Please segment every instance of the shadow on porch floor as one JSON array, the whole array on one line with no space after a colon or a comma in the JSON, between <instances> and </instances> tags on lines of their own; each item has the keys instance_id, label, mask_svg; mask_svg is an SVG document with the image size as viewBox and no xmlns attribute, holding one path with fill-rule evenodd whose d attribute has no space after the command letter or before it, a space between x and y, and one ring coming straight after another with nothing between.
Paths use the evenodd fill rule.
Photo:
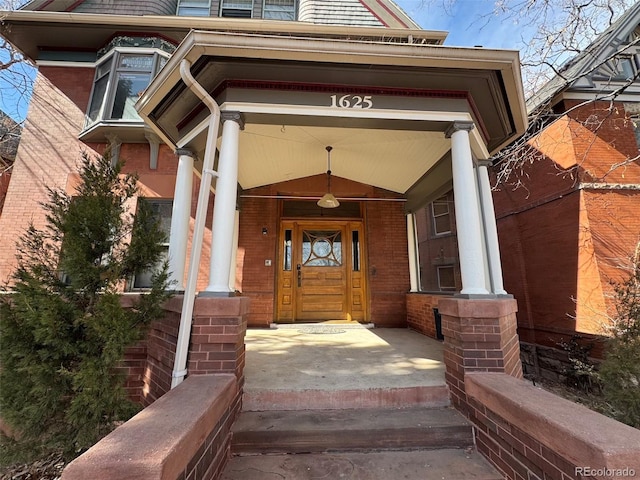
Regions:
<instances>
[{"instance_id":1,"label":"shadow on porch floor","mask_svg":"<svg viewBox=\"0 0 640 480\"><path fill-rule=\"evenodd\" d=\"M449 405L444 376L443 350L442 343L407 329L379 329L355 328L338 324L322 325L315 324L267 330L248 329L246 339L246 353L244 410L291 410L315 408L346 408L423 405L436 406Z\"/></svg>"}]
</instances>

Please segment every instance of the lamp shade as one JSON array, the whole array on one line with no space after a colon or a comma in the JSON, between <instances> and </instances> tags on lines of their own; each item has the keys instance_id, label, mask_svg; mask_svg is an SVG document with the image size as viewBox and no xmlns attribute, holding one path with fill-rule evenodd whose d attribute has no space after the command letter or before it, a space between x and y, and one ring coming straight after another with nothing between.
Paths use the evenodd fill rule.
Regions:
<instances>
[{"instance_id":1,"label":"lamp shade","mask_svg":"<svg viewBox=\"0 0 640 480\"><path fill-rule=\"evenodd\" d=\"M340 204L338 200L336 199L334 195L329 192L328 191L317 203L317 205L323 208L335 208L339 206Z\"/></svg>"}]
</instances>

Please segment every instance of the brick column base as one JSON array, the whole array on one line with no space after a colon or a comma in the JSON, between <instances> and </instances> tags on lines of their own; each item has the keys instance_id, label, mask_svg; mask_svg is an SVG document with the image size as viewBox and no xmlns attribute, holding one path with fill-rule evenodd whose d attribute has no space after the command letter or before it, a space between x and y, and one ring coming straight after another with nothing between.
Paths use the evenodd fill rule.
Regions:
<instances>
[{"instance_id":1,"label":"brick column base","mask_svg":"<svg viewBox=\"0 0 640 480\"><path fill-rule=\"evenodd\" d=\"M518 378L522 378L522 370L516 317L517 303L514 299L481 299L441 298L438 305L442 318L442 329L444 337L444 358L446 370L445 377L450 390L452 404L464 413L468 413L467 400L465 390L465 373L470 372L495 372L504 373Z\"/></svg>"},{"instance_id":2,"label":"brick column base","mask_svg":"<svg viewBox=\"0 0 640 480\"><path fill-rule=\"evenodd\" d=\"M246 297L198 297L195 301L190 345L188 359L188 375L193 375L223 373L234 373L237 378L240 392L244 384L245 346L244 342L247 326L250 300Z\"/></svg>"}]
</instances>

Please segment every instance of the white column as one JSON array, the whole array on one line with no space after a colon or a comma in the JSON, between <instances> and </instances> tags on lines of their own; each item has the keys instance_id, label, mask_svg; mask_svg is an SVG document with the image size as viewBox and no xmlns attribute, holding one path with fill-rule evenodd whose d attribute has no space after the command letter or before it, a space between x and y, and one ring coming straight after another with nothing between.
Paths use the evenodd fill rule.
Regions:
<instances>
[{"instance_id":1,"label":"white column","mask_svg":"<svg viewBox=\"0 0 640 480\"><path fill-rule=\"evenodd\" d=\"M445 131L445 136L451 139L451 148L456 224L462 283L462 289L460 293L464 295L488 295L485 279L485 262L482 244L482 229L479 211L477 186L473 166L469 136L469 131L475 127L472 122L455 122Z\"/></svg>"},{"instance_id":2,"label":"white column","mask_svg":"<svg viewBox=\"0 0 640 480\"><path fill-rule=\"evenodd\" d=\"M496 220L487 166L485 165L478 165L477 169L478 181L478 187L480 192L481 206L484 223L487 255L492 288L492 293L499 295L508 295L504 289L498 238Z\"/></svg>"},{"instance_id":3,"label":"white column","mask_svg":"<svg viewBox=\"0 0 640 480\"><path fill-rule=\"evenodd\" d=\"M229 286L231 291L235 291L236 276L237 262L237 257L239 234L239 213L240 213L237 209L235 212L234 224L233 243L233 247L230 266L229 282Z\"/></svg>"},{"instance_id":4,"label":"white column","mask_svg":"<svg viewBox=\"0 0 640 480\"><path fill-rule=\"evenodd\" d=\"M229 285L230 281L229 277L232 254L237 191L239 134L243 124L242 115L238 112L221 112L221 117L223 124L222 139L218 164L213 216L209 284L201 295L214 294L228 295L231 291Z\"/></svg>"},{"instance_id":5,"label":"white column","mask_svg":"<svg viewBox=\"0 0 640 480\"><path fill-rule=\"evenodd\" d=\"M410 292L417 292L420 290L419 275L419 260L416 237L415 221L415 217L412 213L406 214L407 224L407 231L408 251L409 263L410 285Z\"/></svg>"},{"instance_id":6,"label":"white column","mask_svg":"<svg viewBox=\"0 0 640 480\"><path fill-rule=\"evenodd\" d=\"M188 237L189 233L189 224L191 209L193 175L194 155L190 150L180 149L175 152L179 156L172 211L169 244L169 254L170 285L173 290L184 291L184 278Z\"/></svg>"}]
</instances>

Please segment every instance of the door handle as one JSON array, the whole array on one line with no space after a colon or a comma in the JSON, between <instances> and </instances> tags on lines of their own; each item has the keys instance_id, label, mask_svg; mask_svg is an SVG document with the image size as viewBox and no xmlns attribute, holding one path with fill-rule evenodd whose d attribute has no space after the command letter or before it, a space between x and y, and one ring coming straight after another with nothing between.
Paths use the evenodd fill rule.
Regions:
<instances>
[{"instance_id":1,"label":"door handle","mask_svg":"<svg viewBox=\"0 0 640 480\"><path fill-rule=\"evenodd\" d=\"M302 280L301 275L301 264L297 264L297 279L298 287L301 287Z\"/></svg>"}]
</instances>

